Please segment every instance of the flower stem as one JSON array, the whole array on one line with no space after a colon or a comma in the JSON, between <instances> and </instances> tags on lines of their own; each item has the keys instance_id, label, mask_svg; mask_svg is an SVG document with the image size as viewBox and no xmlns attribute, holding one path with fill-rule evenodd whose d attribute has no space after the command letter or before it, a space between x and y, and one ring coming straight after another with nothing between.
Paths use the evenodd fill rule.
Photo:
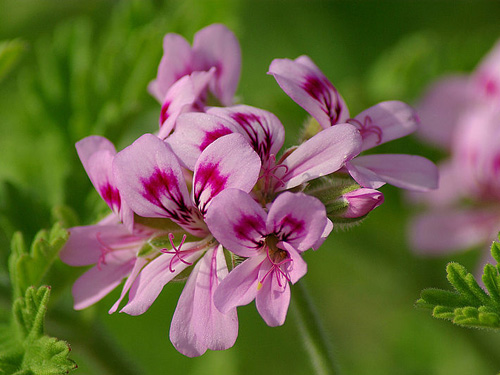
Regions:
<instances>
[{"instance_id":1,"label":"flower stem","mask_svg":"<svg viewBox=\"0 0 500 375\"><path fill-rule=\"evenodd\" d=\"M325 332L311 298L303 281L301 281L294 286L292 296L292 311L303 339L304 345L306 350L309 355L312 364L317 375L336 375L341 374L335 362L332 351L331 344L325 334Z\"/></svg>"}]
</instances>

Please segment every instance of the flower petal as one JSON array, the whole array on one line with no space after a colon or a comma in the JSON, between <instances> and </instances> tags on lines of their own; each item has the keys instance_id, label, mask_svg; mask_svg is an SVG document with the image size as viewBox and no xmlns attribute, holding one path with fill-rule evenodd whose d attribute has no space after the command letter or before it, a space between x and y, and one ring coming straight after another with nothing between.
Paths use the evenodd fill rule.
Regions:
<instances>
[{"instance_id":1,"label":"flower petal","mask_svg":"<svg viewBox=\"0 0 500 375\"><path fill-rule=\"evenodd\" d=\"M500 98L500 40L496 44L491 50L482 60L480 64L476 69L472 77L472 83L474 84L477 91L486 100L490 100L498 102Z\"/></svg>"},{"instance_id":2,"label":"flower petal","mask_svg":"<svg viewBox=\"0 0 500 375\"><path fill-rule=\"evenodd\" d=\"M262 247L266 231L266 211L246 193L237 189L227 189L219 194L212 202L208 210L206 217L206 222L210 231L217 240L228 250L238 255L245 257L254 256L258 250Z\"/></svg>"},{"instance_id":3,"label":"flower petal","mask_svg":"<svg viewBox=\"0 0 500 375\"><path fill-rule=\"evenodd\" d=\"M190 252L189 250L193 248L199 247L199 243L185 243L180 254L165 253L159 256L146 266L142 270L139 275L135 280L129 292L129 301L121 311L131 315L139 315L148 310L151 305L155 300L165 285L202 255L202 251L196 251Z\"/></svg>"},{"instance_id":4,"label":"flower petal","mask_svg":"<svg viewBox=\"0 0 500 375\"><path fill-rule=\"evenodd\" d=\"M198 261L189 278L179 299L172 321L170 331L170 339L176 349L183 354L189 357L201 356L207 349L216 350L224 350L234 346L238 333L238 323L236 309L232 309L224 314L218 311L213 302L213 296L218 286L228 273L226 262L223 252L223 248L219 245L207 251L203 258Z\"/></svg>"},{"instance_id":5,"label":"flower petal","mask_svg":"<svg viewBox=\"0 0 500 375\"><path fill-rule=\"evenodd\" d=\"M216 67L216 79L211 81L210 88L213 93L220 101L222 105L227 106L232 104L239 80L241 68L241 52L238 40L234 34L225 26L221 24L212 24L202 29L195 34L193 44L194 62L194 70L208 70L212 67Z\"/></svg>"},{"instance_id":6,"label":"flower petal","mask_svg":"<svg viewBox=\"0 0 500 375\"><path fill-rule=\"evenodd\" d=\"M149 261L145 258L137 258L131 271L123 287L119 298L111 308L108 312L110 314L115 313L118 308L121 302L127 293L130 289L133 283L142 269Z\"/></svg>"},{"instance_id":7,"label":"flower petal","mask_svg":"<svg viewBox=\"0 0 500 375\"><path fill-rule=\"evenodd\" d=\"M497 233L500 220L498 213L485 210L461 210L451 209L425 213L413 220L410 227L411 231L410 242L416 253L427 255L440 255L455 251L464 250L489 242L491 238L494 238L493 234Z\"/></svg>"},{"instance_id":8,"label":"flower petal","mask_svg":"<svg viewBox=\"0 0 500 375\"><path fill-rule=\"evenodd\" d=\"M369 149L373 147L391 140L400 138L414 132L417 128L419 121L416 111L410 106L405 103L398 101L386 101L378 104L365 110L359 114L353 119L347 121L356 126L360 132L363 140L362 151Z\"/></svg>"},{"instance_id":9,"label":"flower petal","mask_svg":"<svg viewBox=\"0 0 500 375\"><path fill-rule=\"evenodd\" d=\"M253 148L259 155L263 161L268 160L271 155L277 155L284 142L285 131L283 126L279 119L272 113L258 108L244 105L223 108L217 107L211 108L206 112L219 116L232 122L239 131L248 141Z\"/></svg>"},{"instance_id":10,"label":"flower petal","mask_svg":"<svg viewBox=\"0 0 500 375\"><path fill-rule=\"evenodd\" d=\"M214 141L222 136L238 132L237 128L230 122L218 116L212 115L205 113L184 113L177 119L175 132L165 140L172 148L174 152L188 169L193 170L198 159L204 149Z\"/></svg>"},{"instance_id":11,"label":"flower petal","mask_svg":"<svg viewBox=\"0 0 500 375\"><path fill-rule=\"evenodd\" d=\"M247 192L251 191L257 181L261 166L261 162L259 157L246 141L242 135L238 134L229 134L218 139L205 148L198 160L195 166L193 181L193 201L199 209L202 214L205 214L211 200L218 194L225 189L230 188L236 188Z\"/></svg>"},{"instance_id":12,"label":"flower petal","mask_svg":"<svg viewBox=\"0 0 500 375\"><path fill-rule=\"evenodd\" d=\"M291 283L294 284L307 273L307 263L303 259L299 252L293 246L286 242L279 242L277 246L287 251L290 259L292 260L290 263L290 269L288 275Z\"/></svg>"},{"instance_id":13,"label":"flower petal","mask_svg":"<svg viewBox=\"0 0 500 375\"><path fill-rule=\"evenodd\" d=\"M125 199L134 212L143 217L158 217L169 218L196 235L196 231L190 226L197 221L191 202L182 170L174 154L167 144L154 135L146 134L141 137L130 146L118 153L113 164L113 168L119 189Z\"/></svg>"},{"instance_id":14,"label":"flower petal","mask_svg":"<svg viewBox=\"0 0 500 375\"><path fill-rule=\"evenodd\" d=\"M227 275L218 287L214 295L214 303L218 310L224 313L229 312L233 307L249 304L255 297L257 293L259 270L263 261L267 260L265 252L247 259L240 264Z\"/></svg>"},{"instance_id":15,"label":"flower petal","mask_svg":"<svg viewBox=\"0 0 500 375\"><path fill-rule=\"evenodd\" d=\"M276 190L283 190L292 188L305 182L334 172L341 168L345 162L351 159L359 153L361 142L361 136L354 126L347 124L340 124L322 131L302 144L285 159L283 163L287 169L281 177L285 184ZM281 167L279 171L284 171Z\"/></svg>"},{"instance_id":16,"label":"flower petal","mask_svg":"<svg viewBox=\"0 0 500 375\"><path fill-rule=\"evenodd\" d=\"M280 240L288 243L299 251L304 251L313 246L320 238L327 224L327 220L325 207L317 198L301 193L296 193L284 192L278 196L272 204L267 217L266 226L267 233L274 233Z\"/></svg>"},{"instance_id":17,"label":"flower petal","mask_svg":"<svg viewBox=\"0 0 500 375\"><path fill-rule=\"evenodd\" d=\"M301 56L295 60L285 59L277 59L273 60L270 66L268 74L273 75L279 85L293 100L307 111L325 129L333 125L344 122L349 118L347 107L344 101L336 89L316 65L312 61L308 56Z\"/></svg>"},{"instance_id":18,"label":"flower petal","mask_svg":"<svg viewBox=\"0 0 500 375\"><path fill-rule=\"evenodd\" d=\"M418 191L426 191L432 189L436 189L438 185L438 171L436 165L427 159L416 155L394 154L379 154L375 155L360 156L350 161L347 165L350 174L361 186L376 189L383 185L385 182L401 188Z\"/></svg>"},{"instance_id":19,"label":"flower petal","mask_svg":"<svg viewBox=\"0 0 500 375\"><path fill-rule=\"evenodd\" d=\"M180 35L174 33L170 33L164 36L163 47L164 52L158 68L157 78L151 82L148 88L149 92L161 103L163 103L168 89L177 81L182 77L192 72L192 54L191 47L187 41Z\"/></svg>"}]
</instances>

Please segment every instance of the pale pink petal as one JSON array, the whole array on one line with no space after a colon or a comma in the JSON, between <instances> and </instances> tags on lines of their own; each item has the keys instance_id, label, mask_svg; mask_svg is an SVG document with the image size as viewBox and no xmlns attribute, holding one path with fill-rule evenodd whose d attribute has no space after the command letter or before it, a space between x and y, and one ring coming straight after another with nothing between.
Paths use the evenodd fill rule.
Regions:
<instances>
[{"instance_id":1,"label":"pale pink petal","mask_svg":"<svg viewBox=\"0 0 500 375\"><path fill-rule=\"evenodd\" d=\"M319 249L319 248L324 242L326 240L333 229L333 222L329 219L327 219L327 224L320 238L313 246L312 244L312 249L315 250Z\"/></svg>"},{"instance_id":2,"label":"pale pink petal","mask_svg":"<svg viewBox=\"0 0 500 375\"><path fill-rule=\"evenodd\" d=\"M170 145L174 152L188 169L193 170L198 159L204 149L214 141L222 136L238 132L237 128L229 121L218 116L201 113L184 113L177 119L175 132L165 140Z\"/></svg>"},{"instance_id":3,"label":"pale pink petal","mask_svg":"<svg viewBox=\"0 0 500 375\"><path fill-rule=\"evenodd\" d=\"M268 160L271 155L277 155L284 142L285 131L283 126L279 119L272 113L258 108L244 105L220 108L217 107L209 108L208 113L216 115L231 121L239 131L247 140L253 148L259 155L263 161Z\"/></svg>"},{"instance_id":4,"label":"pale pink petal","mask_svg":"<svg viewBox=\"0 0 500 375\"><path fill-rule=\"evenodd\" d=\"M161 217L170 218L182 225L180 216L189 215L191 204L187 188L181 168L175 156L169 147L159 138L149 133L141 137L130 146L118 153L113 164L113 168L119 189L125 199L134 212L141 216L148 217Z\"/></svg>"},{"instance_id":5,"label":"pale pink petal","mask_svg":"<svg viewBox=\"0 0 500 375\"><path fill-rule=\"evenodd\" d=\"M470 87L468 76L453 76L439 81L435 83L428 89L417 107L417 111L421 122L417 135L438 146L446 148L450 147L455 127L464 110L474 99L473 93Z\"/></svg>"},{"instance_id":6,"label":"pale pink petal","mask_svg":"<svg viewBox=\"0 0 500 375\"><path fill-rule=\"evenodd\" d=\"M164 37L163 44L164 53L159 65L157 77L155 80L150 83L149 89L150 93L161 103L164 102L165 96L169 88L182 77L192 72L192 54L191 47L187 41L182 36L173 33L169 33Z\"/></svg>"},{"instance_id":7,"label":"pale pink petal","mask_svg":"<svg viewBox=\"0 0 500 375\"><path fill-rule=\"evenodd\" d=\"M497 103L500 98L500 41L497 41L496 45L492 49L483 59L472 76L472 83L474 84L477 91L484 99L493 101Z\"/></svg>"},{"instance_id":8,"label":"pale pink petal","mask_svg":"<svg viewBox=\"0 0 500 375\"><path fill-rule=\"evenodd\" d=\"M405 103L398 101L386 101L378 104L365 110L359 114L353 119L347 121L356 126L360 132L363 140L362 151L369 149L383 143L400 138L414 132L417 128L419 121L416 111L410 106Z\"/></svg>"},{"instance_id":9,"label":"pale pink petal","mask_svg":"<svg viewBox=\"0 0 500 375\"><path fill-rule=\"evenodd\" d=\"M263 280L255 299L258 312L267 324L272 327L279 326L284 324L290 301L290 287L288 282L282 277L280 286L278 279L279 276L274 275L275 270ZM262 274L266 274L269 270L270 263L266 262L261 269L259 275L260 280Z\"/></svg>"},{"instance_id":10,"label":"pale pink petal","mask_svg":"<svg viewBox=\"0 0 500 375\"><path fill-rule=\"evenodd\" d=\"M272 204L267 217L266 226L267 233L274 233L280 240L288 243L299 251L304 251L312 247L320 238L327 224L327 220L325 207L317 198L301 193L296 193L284 192L276 198Z\"/></svg>"},{"instance_id":11,"label":"pale pink petal","mask_svg":"<svg viewBox=\"0 0 500 375\"><path fill-rule=\"evenodd\" d=\"M177 118L183 113L202 110L200 103L204 102L209 81L214 77L215 69L205 72L195 72L182 78L174 83L167 93L161 109L160 118L160 129L158 135L161 139L165 139L169 135L176 125Z\"/></svg>"},{"instance_id":12,"label":"pale pink petal","mask_svg":"<svg viewBox=\"0 0 500 375\"><path fill-rule=\"evenodd\" d=\"M427 159L416 155L394 154L376 154L356 157L347 164L348 169L352 177L362 186L377 189L385 182L398 187L418 191L425 191L437 188L438 184L438 170L434 163Z\"/></svg>"},{"instance_id":13,"label":"pale pink petal","mask_svg":"<svg viewBox=\"0 0 500 375\"><path fill-rule=\"evenodd\" d=\"M247 192L251 191L257 181L261 166L261 161L257 154L250 146L241 134L230 134L217 139L204 149L195 166L193 181L193 188L192 193L193 201L199 209L202 214L205 214L211 200L218 194L225 189L230 188L236 188Z\"/></svg>"},{"instance_id":14,"label":"pale pink petal","mask_svg":"<svg viewBox=\"0 0 500 375\"><path fill-rule=\"evenodd\" d=\"M285 173L281 167L278 171L284 174L280 177L286 183L277 190L283 190L292 188L310 180L333 173L339 169L348 161L358 154L361 146L361 136L354 126L347 124L340 124L322 131L302 144L285 159L283 163L287 169Z\"/></svg>"},{"instance_id":15,"label":"pale pink petal","mask_svg":"<svg viewBox=\"0 0 500 375\"><path fill-rule=\"evenodd\" d=\"M266 259L266 252L260 254L247 259L240 264L227 275L216 290L214 296L214 303L218 310L224 313L229 311L236 306L242 306L248 304L255 299L257 292L259 278L258 278L260 266Z\"/></svg>"},{"instance_id":16,"label":"pale pink petal","mask_svg":"<svg viewBox=\"0 0 500 375\"><path fill-rule=\"evenodd\" d=\"M216 77L210 84L211 90L220 101L222 105L227 106L232 104L239 80L241 67L241 52L238 40L234 34L225 26L221 24L212 24L202 29L195 34L193 44L195 70L208 70L212 67L216 67Z\"/></svg>"},{"instance_id":17,"label":"pale pink petal","mask_svg":"<svg viewBox=\"0 0 500 375\"><path fill-rule=\"evenodd\" d=\"M121 311L131 315L139 315L147 311L160 293L164 286L191 264L192 264L202 255L202 251L197 251L189 252L190 249L198 247L199 243L184 243L182 250L179 254L166 253L159 256L146 266L142 270L135 280L129 292L129 301Z\"/></svg>"},{"instance_id":18,"label":"pale pink petal","mask_svg":"<svg viewBox=\"0 0 500 375\"><path fill-rule=\"evenodd\" d=\"M74 299L74 306L75 310L81 310L97 302L103 298L119 285L125 277L129 275L133 267L135 260L135 256L134 252L114 252L106 256L106 261L92 268L83 274L73 285L72 292Z\"/></svg>"},{"instance_id":19,"label":"pale pink petal","mask_svg":"<svg viewBox=\"0 0 500 375\"><path fill-rule=\"evenodd\" d=\"M292 261L289 263L288 272L288 276L292 284L294 284L307 273L307 263L303 259L299 251L293 247L293 246L286 242L279 242L277 246L287 251L289 257Z\"/></svg>"},{"instance_id":20,"label":"pale pink petal","mask_svg":"<svg viewBox=\"0 0 500 375\"><path fill-rule=\"evenodd\" d=\"M129 276L127 278L119 298L107 313L111 314L116 312L121 302L131 287L139 273L142 269L149 261L145 258L137 258L131 271Z\"/></svg>"},{"instance_id":21,"label":"pale pink petal","mask_svg":"<svg viewBox=\"0 0 500 375\"><path fill-rule=\"evenodd\" d=\"M315 64L307 56L301 56L295 60L285 59L277 59L273 60L270 66L268 74L272 74L281 88L298 104L306 110L325 129L331 126L345 121L349 116L346 104L336 89Z\"/></svg>"},{"instance_id":22,"label":"pale pink petal","mask_svg":"<svg viewBox=\"0 0 500 375\"><path fill-rule=\"evenodd\" d=\"M62 261L72 266L83 266L97 263L102 256L110 252L131 249L137 249L141 247L144 241L143 237L136 235L132 235L125 226L117 224L115 225L97 225L73 227L69 229L69 238L61 250L60 255Z\"/></svg>"},{"instance_id":23,"label":"pale pink petal","mask_svg":"<svg viewBox=\"0 0 500 375\"><path fill-rule=\"evenodd\" d=\"M206 217L206 222L210 231L213 235L225 248L234 253L244 257L254 256L260 250L263 245L266 233L266 213L262 207L250 197L250 195L238 189L227 189L220 193L212 202L208 210Z\"/></svg>"},{"instance_id":24,"label":"pale pink petal","mask_svg":"<svg viewBox=\"0 0 500 375\"><path fill-rule=\"evenodd\" d=\"M485 243L492 238L492 234L500 228L500 215L495 212L484 210L445 210L426 213L416 217L411 224L411 232L410 242L416 253L428 255L440 255L454 251L465 250Z\"/></svg>"},{"instance_id":25,"label":"pale pink petal","mask_svg":"<svg viewBox=\"0 0 500 375\"><path fill-rule=\"evenodd\" d=\"M228 272L222 246L220 245L207 251L203 258L198 261L187 282L180 297L171 323L170 334L170 339L175 348L181 353L189 357L201 356L207 349L214 350L224 350L233 346L238 334L238 323L236 309L234 308L223 314L215 306L212 298L220 283L226 276Z\"/></svg>"}]
</instances>

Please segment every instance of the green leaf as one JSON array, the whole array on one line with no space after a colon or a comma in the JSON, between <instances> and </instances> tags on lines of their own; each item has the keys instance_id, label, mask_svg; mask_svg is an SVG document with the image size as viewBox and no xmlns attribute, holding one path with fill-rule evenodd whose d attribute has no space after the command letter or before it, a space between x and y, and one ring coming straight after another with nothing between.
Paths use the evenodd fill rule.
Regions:
<instances>
[{"instance_id":1,"label":"green leaf","mask_svg":"<svg viewBox=\"0 0 500 375\"><path fill-rule=\"evenodd\" d=\"M11 248L12 248L11 255L9 259L9 268L13 290L14 298L21 296L24 290L31 286L38 286L56 258L60 250L68 238L68 232L58 223L54 225L50 231L39 231L32 243L30 250L28 252L21 233L16 233L13 238Z\"/></svg>"},{"instance_id":2,"label":"green leaf","mask_svg":"<svg viewBox=\"0 0 500 375\"><path fill-rule=\"evenodd\" d=\"M13 317L11 326L0 327L0 335L2 343L0 354L0 374L33 374L53 375L66 373L76 368L76 364L68 358L70 348L67 343L48 336L44 334L44 320L51 289L45 285L37 289L33 287L28 288L24 296L16 299L13 306ZM8 343L4 342L3 338L8 338Z\"/></svg>"},{"instance_id":3,"label":"green leaf","mask_svg":"<svg viewBox=\"0 0 500 375\"><path fill-rule=\"evenodd\" d=\"M421 297L416 303L417 307L428 309L432 309L432 315L436 318L450 320L459 326L494 329L500 329L500 281L499 270L500 248L498 242L494 242L491 248L491 252L497 263L496 267L490 264L485 265L482 277L483 282L487 292L480 286L472 274L468 272L463 266L457 263L449 263L447 267L447 278L455 290L454 292L437 289L426 289L421 292Z\"/></svg>"},{"instance_id":4,"label":"green leaf","mask_svg":"<svg viewBox=\"0 0 500 375\"><path fill-rule=\"evenodd\" d=\"M0 42L0 81L4 78L18 61L23 53L26 49L26 43L18 39L8 41L4 41Z\"/></svg>"}]
</instances>

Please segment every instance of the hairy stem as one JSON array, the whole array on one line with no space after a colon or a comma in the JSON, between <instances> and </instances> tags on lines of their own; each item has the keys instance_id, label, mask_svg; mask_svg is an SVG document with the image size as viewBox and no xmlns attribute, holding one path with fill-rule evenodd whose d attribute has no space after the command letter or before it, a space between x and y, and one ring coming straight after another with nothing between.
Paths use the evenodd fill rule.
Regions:
<instances>
[{"instance_id":1,"label":"hairy stem","mask_svg":"<svg viewBox=\"0 0 500 375\"><path fill-rule=\"evenodd\" d=\"M292 311L303 339L304 345L315 371L316 375L335 375L340 374L339 369L335 362L330 342L326 336L325 332L311 298L302 280L294 286L292 296Z\"/></svg>"}]
</instances>

